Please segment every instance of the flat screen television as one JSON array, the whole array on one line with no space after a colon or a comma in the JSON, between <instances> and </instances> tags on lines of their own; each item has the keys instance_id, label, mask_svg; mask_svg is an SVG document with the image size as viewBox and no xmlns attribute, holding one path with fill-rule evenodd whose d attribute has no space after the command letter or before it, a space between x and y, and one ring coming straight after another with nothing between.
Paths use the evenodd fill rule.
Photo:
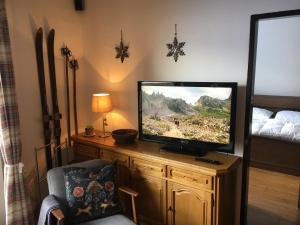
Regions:
<instances>
[{"instance_id":1,"label":"flat screen television","mask_svg":"<svg viewBox=\"0 0 300 225\"><path fill-rule=\"evenodd\" d=\"M164 150L200 156L211 150L230 153L234 153L235 133L236 107L237 87L237 83L203 82L194 82L138 81L138 107L139 129L139 140L159 142L165 144L162 148Z\"/></svg>"}]
</instances>

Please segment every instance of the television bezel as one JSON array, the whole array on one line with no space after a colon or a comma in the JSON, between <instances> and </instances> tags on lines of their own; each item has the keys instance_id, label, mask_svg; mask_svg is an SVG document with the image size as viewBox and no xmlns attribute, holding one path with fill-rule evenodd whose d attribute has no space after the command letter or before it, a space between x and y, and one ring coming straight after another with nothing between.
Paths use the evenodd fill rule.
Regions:
<instances>
[{"instance_id":1,"label":"television bezel","mask_svg":"<svg viewBox=\"0 0 300 225\"><path fill-rule=\"evenodd\" d=\"M158 142L159 143L168 145L181 146L192 147L189 149L194 149L193 152L185 152L189 154L197 155L198 150L204 151L215 151L229 153L233 154L234 153L236 129L236 114L237 92L237 82L194 82L172 81L138 81L138 122L139 136L139 140L144 141ZM231 107L230 130L229 144L224 144L216 143L194 140L185 139L181 138L168 137L155 135L147 135L142 133L142 94L141 89L143 85L150 86L166 86L197 87L211 87L230 88L232 89L231 98Z\"/></svg>"}]
</instances>

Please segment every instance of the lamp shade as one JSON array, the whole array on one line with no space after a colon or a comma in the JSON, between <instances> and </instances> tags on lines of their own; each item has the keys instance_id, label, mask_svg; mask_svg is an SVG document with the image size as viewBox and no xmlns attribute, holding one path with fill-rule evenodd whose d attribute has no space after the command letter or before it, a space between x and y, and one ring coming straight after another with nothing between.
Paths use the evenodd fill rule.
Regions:
<instances>
[{"instance_id":1,"label":"lamp shade","mask_svg":"<svg viewBox=\"0 0 300 225\"><path fill-rule=\"evenodd\" d=\"M110 94L104 93L99 93L97 94L93 94L92 99L92 111L95 112L99 112L104 113L108 112L112 110L112 103Z\"/></svg>"}]
</instances>

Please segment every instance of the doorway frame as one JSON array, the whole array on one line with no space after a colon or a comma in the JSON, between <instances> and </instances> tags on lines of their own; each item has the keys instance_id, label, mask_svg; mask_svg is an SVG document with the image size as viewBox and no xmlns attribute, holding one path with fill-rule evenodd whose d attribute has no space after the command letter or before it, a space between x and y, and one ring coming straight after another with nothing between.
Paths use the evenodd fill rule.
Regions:
<instances>
[{"instance_id":1,"label":"doorway frame","mask_svg":"<svg viewBox=\"0 0 300 225\"><path fill-rule=\"evenodd\" d=\"M248 66L247 77L246 96L245 118L244 135L244 147L243 158L242 181L241 206L240 223L242 225L247 225L248 199L249 172L249 167L251 155L251 137L252 115L252 103L254 90L255 78L256 55L257 49L257 38L258 22L263 19L271 19L292 16L300 15L300 9L294 9L296 10L291 10L275 12L259 14L251 15L250 26L249 52L248 55Z\"/></svg>"}]
</instances>

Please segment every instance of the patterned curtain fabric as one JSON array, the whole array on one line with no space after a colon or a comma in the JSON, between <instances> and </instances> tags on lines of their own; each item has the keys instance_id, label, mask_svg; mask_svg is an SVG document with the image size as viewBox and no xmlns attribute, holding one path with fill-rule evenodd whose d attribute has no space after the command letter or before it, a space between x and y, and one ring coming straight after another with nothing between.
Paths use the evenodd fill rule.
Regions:
<instances>
[{"instance_id":1,"label":"patterned curtain fabric","mask_svg":"<svg viewBox=\"0 0 300 225\"><path fill-rule=\"evenodd\" d=\"M0 148L4 163L4 183L5 199L6 221L6 225L34 225L33 216L28 196L25 193L25 189L23 175L22 171L23 165L21 162L21 155L22 151L21 146L19 121L15 90L15 83L14 76L11 53L7 17L6 19L5 0L0 0Z\"/></svg>"}]
</instances>

